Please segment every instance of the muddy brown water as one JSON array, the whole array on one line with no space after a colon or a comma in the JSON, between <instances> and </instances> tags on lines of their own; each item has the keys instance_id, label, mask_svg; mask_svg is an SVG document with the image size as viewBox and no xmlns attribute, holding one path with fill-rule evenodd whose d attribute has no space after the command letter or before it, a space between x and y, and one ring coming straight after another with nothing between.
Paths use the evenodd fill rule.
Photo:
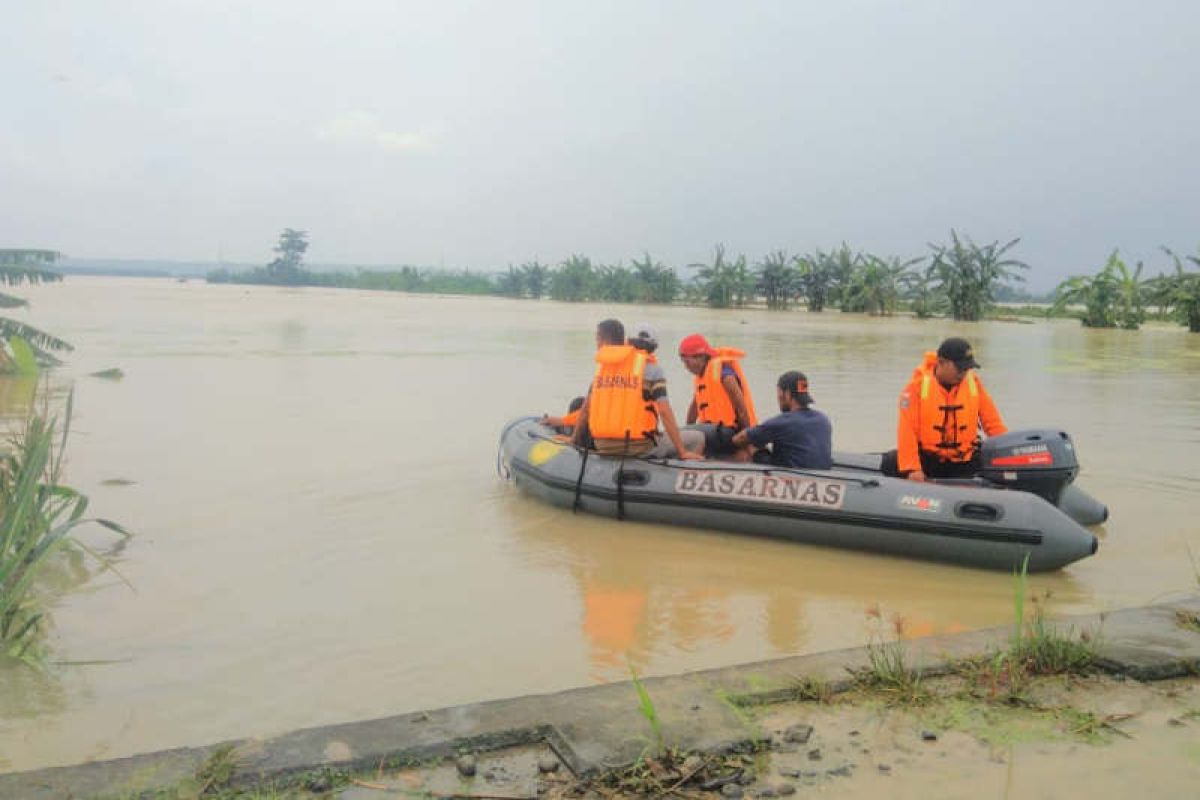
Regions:
<instances>
[{"instance_id":1,"label":"muddy brown water","mask_svg":"<svg viewBox=\"0 0 1200 800\"><path fill-rule=\"evenodd\" d=\"M34 305L15 314L73 341L78 348L50 381L58 397L73 386L75 410L67 476L92 497L94 513L123 521L138 534L110 556L134 590L80 558L65 560L47 577L56 592L49 648L60 663L42 675L0 666L0 769L25 769L622 679L631 663L642 675L663 674L862 644L869 632L868 606L902 616L914 635L1006 624L1012 613L1012 579L1002 574L707 532L574 516L522 497L495 476L496 443L501 426L515 415L563 410L590 378L594 321L609 315L658 325L675 406L685 408L688 385L672 346L693 330L751 353L745 367L764 413L776 374L795 367L808 373L817 405L833 418L836 448L882 450L893 438L895 397L923 351L951 332L971 338L983 367L981 374L1011 427L1061 426L1073 433L1084 467L1079 483L1112 506L1098 556L1029 582L1059 614L1144 604L1197 586L1187 546L1200 558L1200 337L1164 324L1137 332L1084 330L1075 322L961 324L848 315L590 305L330 290L213 286L196 281L70 277L62 285L22 288ZM0 380L0 402L11 416L29 405L29 384ZM116 366L126 374L116 382L87 376ZM90 530L85 541L104 549L112 538Z\"/></svg>"}]
</instances>

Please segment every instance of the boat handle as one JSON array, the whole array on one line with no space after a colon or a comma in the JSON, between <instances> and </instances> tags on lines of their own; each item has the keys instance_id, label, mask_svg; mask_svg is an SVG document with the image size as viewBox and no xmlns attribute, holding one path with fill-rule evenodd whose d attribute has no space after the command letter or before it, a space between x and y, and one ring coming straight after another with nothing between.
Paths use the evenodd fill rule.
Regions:
<instances>
[{"instance_id":1,"label":"boat handle","mask_svg":"<svg viewBox=\"0 0 1200 800\"><path fill-rule=\"evenodd\" d=\"M955 513L958 517L975 520L995 521L1001 518L1003 510L999 507L988 503L974 502L961 502L955 506Z\"/></svg>"},{"instance_id":2,"label":"boat handle","mask_svg":"<svg viewBox=\"0 0 1200 800\"><path fill-rule=\"evenodd\" d=\"M629 469L616 471L613 476L613 480L614 484L619 482L624 485L641 486L648 484L650 476L648 472L640 470L630 470Z\"/></svg>"}]
</instances>

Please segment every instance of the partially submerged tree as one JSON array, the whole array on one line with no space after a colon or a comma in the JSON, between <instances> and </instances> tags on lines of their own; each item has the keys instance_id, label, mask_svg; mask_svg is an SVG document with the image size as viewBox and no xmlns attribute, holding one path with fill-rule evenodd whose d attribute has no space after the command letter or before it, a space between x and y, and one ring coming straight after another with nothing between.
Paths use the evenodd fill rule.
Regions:
<instances>
[{"instance_id":1,"label":"partially submerged tree","mask_svg":"<svg viewBox=\"0 0 1200 800\"><path fill-rule=\"evenodd\" d=\"M724 244L715 245L712 264L696 264L690 265L699 270L693 281L702 299L709 307L717 308L742 307L754 293L754 278L749 269L744 254L731 261L726 259Z\"/></svg>"},{"instance_id":2,"label":"partially submerged tree","mask_svg":"<svg viewBox=\"0 0 1200 800\"><path fill-rule=\"evenodd\" d=\"M852 278L850 285L845 291L846 296L843 302L843 310L864 311L872 315L889 316L895 312L912 267L925 259L921 258L904 261L897 257L886 259L870 254L861 257L861 265Z\"/></svg>"},{"instance_id":3,"label":"partially submerged tree","mask_svg":"<svg viewBox=\"0 0 1200 800\"><path fill-rule=\"evenodd\" d=\"M573 254L551 273L549 284L549 294L552 299L573 302L581 302L589 299L595 278L595 274L590 258L577 254Z\"/></svg>"},{"instance_id":4,"label":"partially submerged tree","mask_svg":"<svg viewBox=\"0 0 1200 800\"><path fill-rule=\"evenodd\" d=\"M534 299L540 299L546 291L546 287L549 279L549 268L536 260L524 263L520 268L522 278L529 296Z\"/></svg>"},{"instance_id":5,"label":"partially submerged tree","mask_svg":"<svg viewBox=\"0 0 1200 800\"><path fill-rule=\"evenodd\" d=\"M73 349L69 343L37 328L7 317L0 317L0 336L7 342L12 354L0 356L0 372L36 369L36 362L31 360L31 356L46 363L58 363L52 351L68 351ZM63 275L52 268L61 256L57 251L36 249L0 249L0 284L7 286L61 281ZM0 308L12 308L28 306L27 300L0 291Z\"/></svg>"},{"instance_id":6,"label":"partially submerged tree","mask_svg":"<svg viewBox=\"0 0 1200 800\"><path fill-rule=\"evenodd\" d=\"M679 278L674 269L652 259L649 253L644 253L642 260L633 260L631 264L636 276L637 286L637 302L661 304L669 304L673 302L680 291L681 286Z\"/></svg>"},{"instance_id":7,"label":"partially submerged tree","mask_svg":"<svg viewBox=\"0 0 1200 800\"><path fill-rule=\"evenodd\" d=\"M1163 249L1173 260L1176 271L1174 275L1162 275L1152 281L1155 289L1166 305L1171 308L1179 321L1188 327L1190 332L1200 333L1200 273L1186 272L1184 268L1184 260L1164 245ZM1185 259L1200 267L1200 257L1188 255Z\"/></svg>"},{"instance_id":8,"label":"partially submerged tree","mask_svg":"<svg viewBox=\"0 0 1200 800\"><path fill-rule=\"evenodd\" d=\"M977 245L968 237L961 237L952 229L949 245L929 244L934 254L928 273L936 282L936 288L946 295L953 318L957 320L974 321L981 319L988 306L993 303L995 288L1011 280L1023 281L1024 277L1016 270L1029 268L1026 263L1005 256L1021 239L1014 239L1001 246L998 241L982 246Z\"/></svg>"},{"instance_id":9,"label":"partially submerged tree","mask_svg":"<svg viewBox=\"0 0 1200 800\"><path fill-rule=\"evenodd\" d=\"M756 266L757 290L764 299L769 310L786 310L798 293L800 276L791 257L782 249L767 254Z\"/></svg>"},{"instance_id":10,"label":"partially submerged tree","mask_svg":"<svg viewBox=\"0 0 1200 800\"><path fill-rule=\"evenodd\" d=\"M1143 265L1139 262L1136 270L1131 272L1127 264L1120 258L1118 250L1114 250L1101 270L1092 276L1073 276L1057 285L1055 301L1049 313L1056 313L1073 304L1085 306L1080 322L1086 327L1105 328L1119 327L1135 331L1144 320L1148 291L1147 282L1141 280Z\"/></svg>"}]
</instances>

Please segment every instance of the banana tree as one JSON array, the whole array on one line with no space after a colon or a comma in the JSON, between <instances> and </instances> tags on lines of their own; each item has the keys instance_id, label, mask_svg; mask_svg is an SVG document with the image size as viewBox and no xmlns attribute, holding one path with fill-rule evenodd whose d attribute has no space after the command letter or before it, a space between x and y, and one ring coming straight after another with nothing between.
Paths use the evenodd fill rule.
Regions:
<instances>
[{"instance_id":1,"label":"banana tree","mask_svg":"<svg viewBox=\"0 0 1200 800\"><path fill-rule=\"evenodd\" d=\"M7 344L11 354L0 354L0 372L36 371L37 361L53 364L59 361L52 353L73 350L72 344L35 327L7 317L0 316L0 335ZM32 249L0 249L0 284L7 286L56 282L61 281L63 275L51 268L62 255L56 251ZM28 306L27 300L0 291L0 308L14 308Z\"/></svg>"},{"instance_id":2,"label":"banana tree","mask_svg":"<svg viewBox=\"0 0 1200 800\"><path fill-rule=\"evenodd\" d=\"M952 316L957 320L975 321L981 319L986 309L993 301L996 288L1009 281L1023 281L1024 277L1015 270L1028 270L1029 266L1025 262L1005 256L1021 239L1014 239L1003 245L996 241L984 246L977 245L967 236L960 237L952 228L950 245L928 244L933 252L933 259L928 270L928 275L936 281L936 286L947 298Z\"/></svg>"},{"instance_id":3,"label":"banana tree","mask_svg":"<svg viewBox=\"0 0 1200 800\"><path fill-rule=\"evenodd\" d=\"M786 310L797 293L799 282L799 276L792 260L785 251L779 250L767 254L756 266L757 290L764 297L768 310Z\"/></svg>"},{"instance_id":4,"label":"banana tree","mask_svg":"<svg viewBox=\"0 0 1200 800\"><path fill-rule=\"evenodd\" d=\"M1154 282L1169 306L1174 310L1178 318L1191 332L1200 333L1200 273L1186 272L1184 268L1184 260L1164 245L1163 249L1173 260L1176 271L1175 275L1157 277ZM1200 267L1200 257L1188 255L1185 259Z\"/></svg>"}]
</instances>

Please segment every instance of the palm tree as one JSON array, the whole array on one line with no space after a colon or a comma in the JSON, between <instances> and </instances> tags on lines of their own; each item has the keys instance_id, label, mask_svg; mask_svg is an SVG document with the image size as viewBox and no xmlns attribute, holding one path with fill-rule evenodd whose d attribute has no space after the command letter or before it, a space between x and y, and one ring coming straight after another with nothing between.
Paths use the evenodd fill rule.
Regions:
<instances>
[{"instance_id":1,"label":"palm tree","mask_svg":"<svg viewBox=\"0 0 1200 800\"><path fill-rule=\"evenodd\" d=\"M968 237L960 237L952 228L950 245L928 244L935 254L928 270L929 275L937 281L937 288L947 296L952 316L957 320L975 321L981 319L985 310L993 301L996 287L1011 280L1025 280L1016 270L1030 268L1025 263L1013 258L1005 258L1005 254L1019 242L1019 237L1001 246L997 240L981 248Z\"/></svg>"},{"instance_id":2,"label":"palm tree","mask_svg":"<svg viewBox=\"0 0 1200 800\"><path fill-rule=\"evenodd\" d=\"M33 249L0 249L0 283L9 286L55 282L62 280L62 274L51 268L62 255L56 251ZM14 351L22 349L26 344L37 359L47 363L59 363L51 351L69 351L74 348L67 342L37 328L7 317L0 317L0 335ZM27 300L0 291L0 308L11 308L28 306ZM0 371L13 370L13 365L7 355L0 355Z\"/></svg>"}]
</instances>

